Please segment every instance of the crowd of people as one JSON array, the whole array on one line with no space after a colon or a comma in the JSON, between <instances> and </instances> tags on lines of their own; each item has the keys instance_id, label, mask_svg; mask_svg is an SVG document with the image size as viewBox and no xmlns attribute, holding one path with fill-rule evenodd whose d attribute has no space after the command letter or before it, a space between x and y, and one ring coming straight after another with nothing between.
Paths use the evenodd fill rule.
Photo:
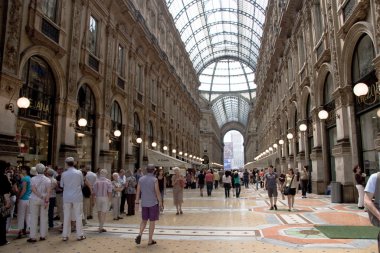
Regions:
<instances>
[{"instance_id":1,"label":"crowd of people","mask_svg":"<svg viewBox=\"0 0 380 253\"><path fill-rule=\"evenodd\" d=\"M230 198L231 188L233 197L239 198L242 186L247 189L251 183L256 190L261 188L267 192L270 205L269 210L278 210L277 203L278 194L281 194L284 201L287 196L288 212L294 210L295 195L301 189L302 198L306 198L310 182L310 173L306 165L299 171L290 168L284 173L277 173L273 166L264 169L249 171L229 170L222 172L209 170L189 170L184 173L178 167L172 168L173 174L165 173L163 169L148 165L144 173L140 168L134 172L122 169L108 176L108 171L104 169L99 170L95 173L85 166L77 168L74 157L66 157L65 162L65 167L52 169L40 163L31 168L27 166L13 168L4 161L0 161L0 245L5 245L9 243L6 239L6 235L9 230L14 215L17 215L18 239L28 235L26 230L30 230L27 242L33 243L46 240L49 230L55 226L54 220L61 220L62 241L69 240L71 231L76 231L76 239L80 241L86 239L83 227L92 216L96 208L100 234L108 231L104 227L107 214L112 206L113 221L123 219L123 213L127 216L135 215L140 205L142 218L139 235L134 240L139 245L145 228L149 220L149 234L148 245L153 245L157 243L153 238L155 223L164 212L164 198L168 184L173 187L173 203L176 209L176 215L183 215L183 189L199 189L199 193L202 198L205 185L207 190L207 196L211 198L213 190L218 189L220 184L224 187L225 198ZM374 193L375 178L371 178L371 187L364 188L365 176L362 172L360 167L356 166L353 170L359 195L358 208L363 209L365 204L369 206L368 196L364 192Z\"/></svg>"}]
</instances>

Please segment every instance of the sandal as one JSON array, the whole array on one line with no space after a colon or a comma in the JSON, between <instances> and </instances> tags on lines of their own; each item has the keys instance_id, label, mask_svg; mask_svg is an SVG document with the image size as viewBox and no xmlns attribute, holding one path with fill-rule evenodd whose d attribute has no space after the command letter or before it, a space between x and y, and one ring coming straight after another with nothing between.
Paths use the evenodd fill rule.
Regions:
<instances>
[{"instance_id":1,"label":"sandal","mask_svg":"<svg viewBox=\"0 0 380 253\"><path fill-rule=\"evenodd\" d=\"M27 242L32 243L34 243L38 241L35 239L29 238L27 241Z\"/></svg>"},{"instance_id":2,"label":"sandal","mask_svg":"<svg viewBox=\"0 0 380 253\"><path fill-rule=\"evenodd\" d=\"M87 238L83 235L79 237L76 239L79 241L85 240Z\"/></svg>"},{"instance_id":3,"label":"sandal","mask_svg":"<svg viewBox=\"0 0 380 253\"><path fill-rule=\"evenodd\" d=\"M62 239L63 241L67 241L68 239L68 237L63 237Z\"/></svg>"},{"instance_id":4,"label":"sandal","mask_svg":"<svg viewBox=\"0 0 380 253\"><path fill-rule=\"evenodd\" d=\"M135 239L135 243L138 244L142 243L141 242L141 235L138 235Z\"/></svg>"},{"instance_id":5,"label":"sandal","mask_svg":"<svg viewBox=\"0 0 380 253\"><path fill-rule=\"evenodd\" d=\"M154 240L152 240L149 244L148 242L148 246L153 245L158 243Z\"/></svg>"}]
</instances>

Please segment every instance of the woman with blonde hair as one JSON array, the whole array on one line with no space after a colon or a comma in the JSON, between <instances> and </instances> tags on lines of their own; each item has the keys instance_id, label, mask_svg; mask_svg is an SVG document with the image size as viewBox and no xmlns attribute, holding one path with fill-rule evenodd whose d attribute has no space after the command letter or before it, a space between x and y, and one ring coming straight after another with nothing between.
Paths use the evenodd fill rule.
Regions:
<instances>
[{"instance_id":1,"label":"woman with blonde hair","mask_svg":"<svg viewBox=\"0 0 380 253\"><path fill-rule=\"evenodd\" d=\"M181 214L183 214L182 208L183 198L183 189L185 184L185 180L183 176L180 174L180 170L178 167L174 167L173 170L175 174L174 174L172 178L173 194L173 200L175 207L176 205L176 211L177 209L176 215Z\"/></svg>"}]
</instances>

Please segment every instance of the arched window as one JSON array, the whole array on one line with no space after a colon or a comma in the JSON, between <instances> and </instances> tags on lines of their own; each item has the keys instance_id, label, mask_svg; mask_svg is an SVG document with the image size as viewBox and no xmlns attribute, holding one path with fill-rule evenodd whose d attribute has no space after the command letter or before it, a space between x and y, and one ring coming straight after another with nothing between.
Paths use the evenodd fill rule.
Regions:
<instances>
[{"instance_id":1,"label":"arched window","mask_svg":"<svg viewBox=\"0 0 380 253\"><path fill-rule=\"evenodd\" d=\"M81 127L80 130L90 132L92 132L92 130L95 126L95 115L96 113L95 98L92 91L91 90L88 85L84 84L79 90L77 99L78 107L76 115L77 119L77 128L79 127L78 124L78 120L82 118L86 119L87 120L87 124L85 127Z\"/></svg>"},{"instance_id":2,"label":"arched window","mask_svg":"<svg viewBox=\"0 0 380 253\"><path fill-rule=\"evenodd\" d=\"M56 86L54 77L52 72L48 64L42 59L36 56L32 56L28 61L25 66L23 70L23 77L22 75L23 85L20 91L20 97L24 96L29 98L31 104L27 109L19 110L19 116L26 118L51 124L53 120L54 113L53 109L54 105L55 88Z\"/></svg>"},{"instance_id":3,"label":"arched window","mask_svg":"<svg viewBox=\"0 0 380 253\"><path fill-rule=\"evenodd\" d=\"M115 130L121 130L122 128L122 118L121 109L119 105L115 100L112 104L111 111L111 133L114 133Z\"/></svg>"},{"instance_id":4,"label":"arched window","mask_svg":"<svg viewBox=\"0 0 380 253\"><path fill-rule=\"evenodd\" d=\"M353 57L352 66L352 80L354 84L370 73L374 68L372 62L373 58L374 60L375 54L374 47L371 39L368 35L364 35L358 42L355 49Z\"/></svg>"},{"instance_id":5,"label":"arched window","mask_svg":"<svg viewBox=\"0 0 380 253\"><path fill-rule=\"evenodd\" d=\"M332 76L329 72L328 75L326 77L324 85L324 104L327 104L333 101L333 99L332 95L334 91L334 88Z\"/></svg>"},{"instance_id":6,"label":"arched window","mask_svg":"<svg viewBox=\"0 0 380 253\"><path fill-rule=\"evenodd\" d=\"M79 89L77 98L78 108L76 114L76 143L78 156L79 160L78 159L79 166L88 166L93 169L95 164L95 145L93 145L95 141L96 125L95 127L96 111L95 98L91 90L88 85L84 84ZM82 127L78 125L78 120L82 118L87 119L87 125Z\"/></svg>"},{"instance_id":7,"label":"arched window","mask_svg":"<svg viewBox=\"0 0 380 253\"><path fill-rule=\"evenodd\" d=\"M41 58L37 56L32 56L27 62L23 68L22 77L23 85L20 90L20 97L27 97L30 101L30 106L26 109L19 109L18 114L16 134L16 139L19 144L20 149L19 152L22 157L33 157L30 165L34 165L39 162L47 164L51 164L52 160L52 152L54 152L52 145L53 133L52 135L54 120L54 107L56 92L56 85L53 73L49 65Z\"/></svg>"},{"instance_id":8,"label":"arched window","mask_svg":"<svg viewBox=\"0 0 380 253\"><path fill-rule=\"evenodd\" d=\"M151 121L149 121L148 126L147 132L148 136L149 143L149 147L151 147L152 142L153 144L154 138L153 125Z\"/></svg>"},{"instance_id":9,"label":"arched window","mask_svg":"<svg viewBox=\"0 0 380 253\"><path fill-rule=\"evenodd\" d=\"M137 113L134 113L134 131L136 136L137 134L138 138L141 133L140 130L140 122L139 117Z\"/></svg>"}]
</instances>

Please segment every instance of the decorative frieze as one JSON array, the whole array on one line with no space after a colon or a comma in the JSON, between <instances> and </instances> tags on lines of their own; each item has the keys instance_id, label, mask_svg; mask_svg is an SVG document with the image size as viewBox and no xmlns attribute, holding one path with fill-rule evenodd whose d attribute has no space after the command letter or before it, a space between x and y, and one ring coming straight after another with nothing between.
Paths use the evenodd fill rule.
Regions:
<instances>
[{"instance_id":1,"label":"decorative frieze","mask_svg":"<svg viewBox=\"0 0 380 253\"><path fill-rule=\"evenodd\" d=\"M11 74L16 75L18 71L19 67L20 43L20 39L22 19L22 0L13 0L8 2L8 8L6 25L4 28L6 29L5 36L4 55L3 66L3 70L4 70Z\"/></svg>"}]
</instances>

